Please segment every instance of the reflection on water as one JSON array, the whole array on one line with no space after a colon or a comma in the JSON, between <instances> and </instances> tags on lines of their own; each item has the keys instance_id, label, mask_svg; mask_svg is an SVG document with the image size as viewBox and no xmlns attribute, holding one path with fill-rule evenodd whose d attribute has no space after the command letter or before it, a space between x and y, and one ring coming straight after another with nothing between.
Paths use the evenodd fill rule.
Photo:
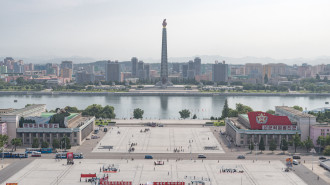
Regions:
<instances>
[{"instance_id":1,"label":"reflection on water","mask_svg":"<svg viewBox=\"0 0 330 185\"><path fill-rule=\"evenodd\" d=\"M160 101L162 110L167 111L168 103L168 96L160 96Z\"/></svg>"},{"instance_id":2,"label":"reflection on water","mask_svg":"<svg viewBox=\"0 0 330 185\"><path fill-rule=\"evenodd\" d=\"M199 119L206 118L213 116L217 117L221 115L222 110L226 97L230 108L235 108L236 103L241 103L250 106L255 110L266 111L270 109L274 110L276 106L280 106L284 105L291 106L298 105L304 108L312 109L326 106L325 102L330 100L330 98L324 97L284 97L280 96L276 97L254 96L227 96L229 97L219 96L204 97L182 96L60 96L42 95L43 96L28 95L16 96L0 96L0 108L21 108L28 104L47 104L47 110L53 110L58 107L64 107L68 105L76 107L80 109L85 109L88 105L97 104L114 106L117 118L128 118L133 116L133 110L136 108L140 108L144 110L144 118L151 119L175 119L179 118L179 111L183 109L189 109L192 115L196 114ZM15 98L18 102L14 103Z\"/></svg>"}]
</instances>

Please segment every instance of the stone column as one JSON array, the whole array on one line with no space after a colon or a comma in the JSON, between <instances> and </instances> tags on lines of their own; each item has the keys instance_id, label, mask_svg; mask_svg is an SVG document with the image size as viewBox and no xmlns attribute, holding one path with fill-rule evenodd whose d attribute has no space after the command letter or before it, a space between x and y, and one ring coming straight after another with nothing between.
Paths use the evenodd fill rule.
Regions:
<instances>
[{"instance_id":1,"label":"stone column","mask_svg":"<svg viewBox=\"0 0 330 185\"><path fill-rule=\"evenodd\" d=\"M29 143L31 146L32 142L32 133L30 131L29 136Z\"/></svg>"},{"instance_id":2,"label":"stone column","mask_svg":"<svg viewBox=\"0 0 330 185\"><path fill-rule=\"evenodd\" d=\"M265 142L265 146L268 146L268 134L266 134Z\"/></svg>"}]
</instances>

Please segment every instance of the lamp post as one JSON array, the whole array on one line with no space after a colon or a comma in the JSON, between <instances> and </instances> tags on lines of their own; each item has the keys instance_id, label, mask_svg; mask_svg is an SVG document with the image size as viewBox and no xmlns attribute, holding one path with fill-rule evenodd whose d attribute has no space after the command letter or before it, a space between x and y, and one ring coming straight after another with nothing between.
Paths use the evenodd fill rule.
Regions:
<instances>
[{"instance_id":1,"label":"lamp post","mask_svg":"<svg viewBox=\"0 0 330 185\"><path fill-rule=\"evenodd\" d=\"M258 143L257 142L253 143L255 144L255 146L256 152L255 150L256 162L257 160L257 147Z\"/></svg>"}]
</instances>

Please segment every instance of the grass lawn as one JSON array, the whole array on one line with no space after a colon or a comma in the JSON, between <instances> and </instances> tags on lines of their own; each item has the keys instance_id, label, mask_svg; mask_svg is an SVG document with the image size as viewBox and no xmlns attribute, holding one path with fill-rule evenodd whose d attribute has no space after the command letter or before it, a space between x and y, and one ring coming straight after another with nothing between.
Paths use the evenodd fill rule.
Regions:
<instances>
[{"instance_id":1,"label":"grass lawn","mask_svg":"<svg viewBox=\"0 0 330 185\"><path fill-rule=\"evenodd\" d=\"M225 126L225 124L224 120L219 120L221 121L216 121L212 122L214 123L214 126Z\"/></svg>"},{"instance_id":2,"label":"grass lawn","mask_svg":"<svg viewBox=\"0 0 330 185\"><path fill-rule=\"evenodd\" d=\"M109 125L107 124L111 122L111 120L103 120L99 121L101 120L96 120L95 123L95 125Z\"/></svg>"}]
</instances>

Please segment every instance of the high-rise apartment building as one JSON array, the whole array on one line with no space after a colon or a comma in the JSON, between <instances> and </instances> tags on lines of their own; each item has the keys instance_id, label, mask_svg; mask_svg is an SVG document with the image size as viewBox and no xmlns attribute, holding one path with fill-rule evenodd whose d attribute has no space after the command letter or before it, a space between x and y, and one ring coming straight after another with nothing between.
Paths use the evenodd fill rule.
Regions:
<instances>
[{"instance_id":1,"label":"high-rise apartment building","mask_svg":"<svg viewBox=\"0 0 330 185\"><path fill-rule=\"evenodd\" d=\"M212 65L212 81L215 82L227 82L228 80L228 65L227 63L226 65L224 60L223 63L220 63L216 62L216 63Z\"/></svg>"},{"instance_id":2,"label":"high-rise apartment building","mask_svg":"<svg viewBox=\"0 0 330 185\"><path fill-rule=\"evenodd\" d=\"M188 64L183 64L182 67L182 76L183 78L187 78L188 76Z\"/></svg>"},{"instance_id":3,"label":"high-rise apartment building","mask_svg":"<svg viewBox=\"0 0 330 185\"><path fill-rule=\"evenodd\" d=\"M195 75L201 75L201 58L197 57L194 59L194 60Z\"/></svg>"},{"instance_id":4,"label":"high-rise apartment building","mask_svg":"<svg viewBox=\"0 0 330 185\"><path fill-rule=\"evenodd\" d=\"M175 73L180 73L180 64L178 63L173 63L172 66L172 72Z\"/></svg>"},{"instance_id":5,"label":"high-rise apartment building","mask_svg":"<svg viewBox=\"0 0 330 185\"><path fill-rule=\"evenodd\" d=\"M73 69L73 62L71 61L62 61L60 67L61 69L66 68L74 70Z\"/></svg>"},{"instance_id":6,"label":"high-rise apartment building","mask_svg":"<svg viewBox=\"0 0 330 185\"><path fill-rule=\"evenodd\" d=\"M137 76L137 72L138 58L134 57L131 59L132 67L132 76L135 77Z\"/></svg>"},{"instance_id":7,"label":"high-rise apartment building","mask_svg":"<svg viewBox=\"0 0 330 185\"><path fill-rule=\"evenodd\" d=\"M279 76L287 74L286 73L286 67L287 65L282 63L278 63L274 64L275 63L269 63L271 64L267 64L263 66L263 78L266 74L268 78L268 79L275 78Z\"/></svg>"},{"instance_id":8,"label":"high-rise apartment building","mask_svg":"<svg viewBox=\"0 0 330 185\"><path fill-rule=\"evenodd\" d=\"M72 78L72 69L66 68L62 68L61 71L61 76L62 78L66 78L70 79L71 82Z\"/></svg>"},{"instance_id":9,"label":"high-rise apartment building","mask_svg":"<svg viewBox=\"0 0 330 185\"><path fill-rule=\"evenodd\" d=\"M112 62L113 61L108 61L106 64L106 81L116 82L120 82L120 76L121 78L120 71L120 63L119 65L118 61Z\"/></svg>"}]
</instances>

